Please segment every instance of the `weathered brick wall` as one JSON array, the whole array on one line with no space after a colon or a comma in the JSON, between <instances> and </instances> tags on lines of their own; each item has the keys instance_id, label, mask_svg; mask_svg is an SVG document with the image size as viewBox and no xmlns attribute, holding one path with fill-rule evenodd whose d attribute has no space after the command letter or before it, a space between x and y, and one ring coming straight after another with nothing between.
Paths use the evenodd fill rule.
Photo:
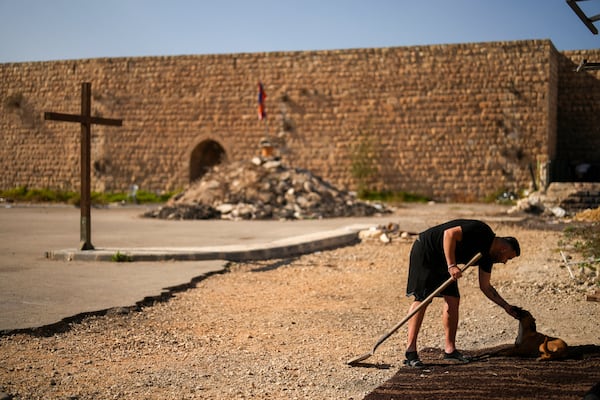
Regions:
<instances>
[{"instance_id":1,"label":"weathered brick wall","mask_svg":"<svg viewBox=\"0 0 600 400\"><path fill-rule=\"evenodd\" d=\"M558 181L571 181L581 179L575 173L574 168L581 163L591 164L595 170L589 173L595 175L596 181L600 181L600 70L590 70L575 72L582 60L586 59L590 62L600 62L600 49L583 51L570 51L562 53L559 59L560 71L558 105L558 122L557 133L558 137L557 154L555 161L555 176Z\"/></svg>"},{"instance_id":2,"label":"weathered brick wall","mask_svg":"<svg viewBox=\"0 0 600 400\"><path fill-rule=\"evenodd\" d=\"M531 170L554 157L557 130L556 105L565 89L558 88L563 59L548 40L327 51L98 59L30 63L0 64L0 189L21 186L76 190L79 186L79 125L43 120L43 111L80 113L80 82L92 81L92 114L125 120L122 127L93 126L92 158L94 163L92 187L96 190L123 191L134 183L147 190L182 189L189 181L192 150L206 139L219 143L229 160L248 159L258 153L258 144L266 129L256 115L257 80L263 80L267 94L268 131L271 137L281 139L283 161L288 165L313 171L340 188L356 189L362 184L373 189L419 193L440 200L476 201L501 189L517 190L531 186ZM371 172L361 180L357 179L356 166L362 163Z\"/></svg>"}]
</instances>

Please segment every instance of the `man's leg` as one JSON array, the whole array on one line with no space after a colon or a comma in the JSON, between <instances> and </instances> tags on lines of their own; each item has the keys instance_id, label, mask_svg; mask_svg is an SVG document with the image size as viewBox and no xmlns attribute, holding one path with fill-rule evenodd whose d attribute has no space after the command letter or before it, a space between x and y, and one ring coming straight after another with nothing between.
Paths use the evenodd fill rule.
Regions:
<instances>
[{"instance_id":1,"label":"man's leg","mask_svg":"<svg viewBox=\"0 0 600 400\"><path fill-rule=\"evenodd\" d=\"M417 351L417 344L418 334L428 305L417 312L408 322L408 332L407 345L406 352L410 352ZM422 303L419 301L414 301L411 306L409 310L409 314Z\"/></svg>"},{"instance_id":2,"label":"man's leg","mask_svg":"<svg viewBox=\"0 0 600 400\"><path fill-rule=\"evenodd\" d=\"M453 353L456 349L455 343L459 317L459 311L460 297L444 296L445 304L443 310L443 323L445 331L445 352L449 354Z\"/></svg>"}]
</instances>

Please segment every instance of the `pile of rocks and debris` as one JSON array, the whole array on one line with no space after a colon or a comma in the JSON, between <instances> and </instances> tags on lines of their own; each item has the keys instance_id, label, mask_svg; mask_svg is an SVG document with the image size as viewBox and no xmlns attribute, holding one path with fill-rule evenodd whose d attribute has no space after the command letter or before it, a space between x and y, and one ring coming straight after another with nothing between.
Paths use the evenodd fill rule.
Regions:
<instances>
[{"instance_id":1,"label":"pile of rocks and debris","mask_svg":"<svg viewBox=\"0 0 600 400\"><path fill-rule=\"evenodd\" d=\"M544 216L561 218L573 216L586 210L592 210L600 207L600 183L561 183L551 183L546 190L533 192L525 198L518 200L515 206L508 210L509 213L525 212Z\"/></svg>"},{"instance_id":2,"label":"pile of rocks and debris","mask_svg":"<svg viewBox=\"0 0 600 400\"><path fill-rule=\"evenodd\" d=\"M173 197L162 207L143 214L147 217L166 219L229 219L233 220L246 219L312 219L342 217L361 217L392 212L383 205L366 203L358 200L354 194L336 188L321 178L306 170L285 167L280 160L256 157L249 161L240 161L217 165L183 192Z\"/></svg>"},{"instance_id":3,"label":"pile of rocks and debris","mask_svg":"<svg viewBox=\"0 0 600 400\"><path fill-rule=\"evenodd\" d=\"M400 225L396 223L391 222L387 224L381 224L359 232L359 239L363 240L378 240L385 244L390 244L394 240L398 239L403 241L410 242L414 240L414 237L419 234L416 232L412 232L400 229Z\"/></svg>"},{"instance_id":4,"label":"pile of rocks and debris","mask_svg":"<svg viewBox=\"0 0 600 400\"><path fill-rule=\"evenodd\" d=\"M544 193L538 192L534 192L528 196L517 201L516 204L507 211L510 214L521 212L551 217L556 217L561 218L567 216L567 210L559 205L553 198L548 198Z\"/></svg>"}]
</instances>

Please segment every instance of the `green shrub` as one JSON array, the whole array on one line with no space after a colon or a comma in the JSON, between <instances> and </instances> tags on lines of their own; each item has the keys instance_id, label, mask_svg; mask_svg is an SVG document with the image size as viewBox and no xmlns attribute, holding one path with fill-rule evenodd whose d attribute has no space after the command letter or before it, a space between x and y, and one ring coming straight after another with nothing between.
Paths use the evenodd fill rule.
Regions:
<instances>
[{"instance_id":1,"label":"green shrub","mask_svg":"<svg viewBox=\"0 0 600 400\"><path fill-rule=\"evenodd\" d=\"M595 259L600 258L600 223L589 223L578 225L571 225L565 228L563 232L564 236L566 242L572 245L574 249L586 258Z\"/></svg>"},{"instance_id":2,"label":"green shrub","mask_svg":"<svg viewBox=\"0 0 600 400\"><path fill-rule=\"evenodd\" d=\"M376 161L376 157L377 147L373 139L364 132L359 132L359 142L351 149L351 174L357 184L359 193L367 190L377 172Z\"/></svg>"},{"instance_id":3,"label":"green shrub","mask_svg":"<svg viewBox=\"0 0 600 400\"><path fill-rule=\"evenodd\" d=\"M411 202L424 203L430 200L426 197L421 195L404 192L394 192L388 191L378 192L366 190L363 190L358 193L358 197L363 200L376 201L386 202L390 203L399 202Z\"/></svg>"},{"instance_id":4,"label":"green shrub","mask_svg":"<svg viewBox=\"0 0 600 400\"><path fill-rule=\"evenodd\" d=\"M80 192L60 191L48 189L30 189L24 186L0 191L0 197L8 199L17 202L24 202L41 203L45 202L56 203L66 203L76 205L80 204ZM136 199L132 198L129 193L115 192L104 192L106 193L94 192L91 193L91 203L103 205L112 203L131 202L137 201L137 203L160 203L165 202L178 192L169 192L157 193L139 190L136 195Z\"/></svg>"},{"instance_id":5,"label":"green shrub","mask_svg":"<svg viewBox=\"0 0 600 400\"><path fill-rule=\"evenodd\" d=\"M132 257L119 251L112 256L112 261L115 262L129 262L133 261Z\"/></svg>"},{"instance_id":6,"label":"green shrub","mask_svg":"<svg viewBox=\"0 0 600 400\"><path fill-rule=\"evenodd\" d=\"M0 197L1 197L15 201L21 201L38 203L41 202L70 202L74 197L78 198L78 194L74 192L64 191L58 191L47 189L29 189L24 186L12 189L0 191Z\"/></svg>"}]
</instances>

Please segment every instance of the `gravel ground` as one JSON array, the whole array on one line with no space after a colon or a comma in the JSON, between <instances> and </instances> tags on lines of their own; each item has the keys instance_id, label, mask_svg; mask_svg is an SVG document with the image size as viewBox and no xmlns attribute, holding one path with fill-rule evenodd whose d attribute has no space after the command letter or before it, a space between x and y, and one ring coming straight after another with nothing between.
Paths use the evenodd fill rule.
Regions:
<instances>
[{"instance_id":1,"label":"gravel ground","mask_svg":"<svg viewBox=\"0 0 600 400\"><path fill-rule=\"evenodd\" d=\"M177 294L169 300L131 312L121 310L73 323L68 330L46 337L22 333L0 337L0 391L20 399L360 399L394 375L401 366L406 332L403 328L381 345L369 361L374 368L349 367L345 361L370 350L378 337L404 317L410 303L405 293L408 254L413 240L395 238L390 244L368 239L357 245L285 260L232 264L227 273L213 276L198 283L195 288ZM497 234L512 234L520 239L524 253L519 258L495 267L492 280L499 292L510 302L530 310L537 319L539 332L563 338L569 344L600 344L600 303L587 301L584 296L595 289L584 278L571 280L558 252L560 232L490 222ZM463 298L458 336L458 348L476 350L514 342L518 323L484 297L477 287L477 271L472 269L459 282ZM422 329L420 347L440 348L443 342L441 319L441 300L436 299L430 307Z\"/></svg>"}]
</instances>

